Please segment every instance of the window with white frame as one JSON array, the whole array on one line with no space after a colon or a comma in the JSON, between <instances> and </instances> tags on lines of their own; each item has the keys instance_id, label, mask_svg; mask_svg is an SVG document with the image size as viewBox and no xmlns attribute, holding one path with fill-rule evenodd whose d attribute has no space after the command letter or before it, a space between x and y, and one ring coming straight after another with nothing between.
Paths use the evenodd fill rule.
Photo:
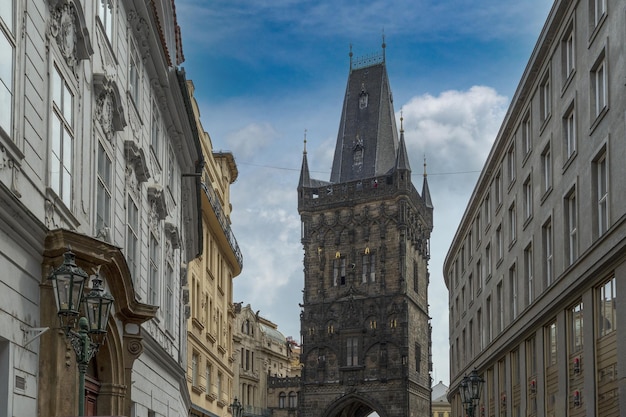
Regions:
<instances>
[{"instance_id":1,"label":"window with white frame","mask_svg":"<svg viewBox=\"0 0 626 417\"><path fill-rule=\"evenodd\" d=\"M517 237L516 232L517 234L517 222L516 207L514 201L509 208L508 212L509 218L509 242L510 244L514 243Z\"/></svg>"},{"instance_id":2,"label":"window with white frame","mask_svg":"<svg viewBox=\"0 0 626 417\"><path fill-rule=\"evenodd\" d=\"M374 253L370 253L368 249L365 254L362 255L362 283L371 282L375 282L376 262L376 257Z\"/></svg>"},{"instance_id":3,"label":"window with white frame","mask_svg":"<svg viewBox=\"0 0 626 417\"><path fill-rule=\"evenodd\" d=\"M570 265L574 263L578 256L578 223L577 212L576 189L572 188L565 197L565 203L564 205L566 228L568 235L566 242L567 244L567 254L568 264Z\"/></svg>"},{"instance_id":4,"label":"window with white frame","mask_svg":"<svg viewBox=\"0 0 626 417\"><path fill-rule=\"evenodd\" d=\"M139 235L139 213L138 208L132 197L128 194L127 201L127 219L126 242L126 246L125 250L126 254L126 260L136 289L139 288L138 276L139 255L138 251Z\"/></svg>"},{"instance_id":5,"label":"window with white frame","mask_svg":"<svg viewBox=\"0 0 626 417\"><path fill-rule=\"evenodd\" d=\"M549 220L543 225L542 229L543 251L543 257L545 284L546 287L551 285L553 282L553 241L552 224L551 219L547 219Z\"/></svg>"},{"instance_id":6,"label":"window with white frame","mask_svg":"<svg viewBox=\"0 0 626 417\"><path fill-rule=\"evenodd\" d=\"M541 82L540 87L540 108L541 122L544 122L550 117L552 104L552 98L551 87L550 74L551 73L547 72Z\"/></svg>"},{"instance_id":7,"label":"window with white frame","mask_svg":"<svg viewBox=\"0 0 626 417\"><path fill-rule=\"evenodd\" d=\"M590 11L589 9L590 25L592 29L596 27L602 20L606 13L606 0L590 0L589 3Z\"/></svg>"},{"instance_id":8,"label":"window with white frame","mask_svg":"<svg viewBox=\"0 0 626 417\"><path fill-rule=\"evenodd\" d=\"M476 269L477 283L479 289L483 288L484 274L483 269L481 264L481 260L480 257L477 261L476 265Z\"/></svg>"},{"instance_id":9,"label":"window with white frame","mask_svg":"<svg viewBox=\"0 0 626 417\"><path fill-rule=\"evenodd\" d=\"M518 282L516 264L514 263L509 269L509 298L511 319L513 320L517 318L518 314Z\"/></svg>"},{"instance_id":10,"label":"window with white frame","mask_svg":"<svg viewBox=\"0 0 626 417\"><path fill-rule=\"evenodd\" d=\"M595 206L595 216L597 219L597 229L596 236L601 236L608 230L609 222L609 213L608 198L609 194L608 189L608 173L606 148L604 148L594 161L592 174L594 182L595 196L596 203Z\"/></svg>"},{"instance_id":11,"label":"window with white frame","mask_svg":"<svg viewBox=\"0 0 626 417\"><path fill-rule=\"evenodd\" d=\"M487 280L492 274L492 250L491 245L490 243L486 245L485 250L485 264L486 274Z\"/></svg>"},{"instance_id":12,"label":"window with white frame","mask_svg":"<svg viewBox=\"0 0 626 417\"><path fill-rule=\"evenodd\" d=\"M114 7L113 0L98 0L98 6L97 15L104 31L110 43L113 38L113 11Z\"/></svg>"},{"instance_id":13,"label":"window with white frame","mask_svg":"<svg viewBox=\"0 0 626 417\"><path fill-rule=\"evenodd\" d=\"M592 109L594 117L598 117L607 106L607 78L606 63L603 54L593 67L591 71L591 80L590 84L591 90Z\"/></svg>"},{"instance_id":14,"label":"window with white frame","mask_svg":"<svg viewBox=\"0 0 626 417\"><path fill-rule=\"evenodd\" d=\"M58 68L54 67L52 72L51 89L52 93L51 140L50 177L51 187L57 194L67 207L71 207L72 197L73 155L74 125L74 96L67 83Z\"/></svg>"},{"instance_id":15,"label":"window with white frame","mask_svg":"<svg viewBox=\"0 0 626 417\"><path fill-rule=\"evenodd\" d=\"M567 160L573 156L576 151L577 140L576 129L576 117L575 106L572 104L566 113L563 118L563 139L564 143L565 159Z\"/></svg>"},{"instance_id":16,"label":"window with white frame","mask_svg":"<svg viewBox=\"0 0 626 417\"><path fill-rule=\"evenodd\" d=\"M548 367L558 364L558 353L557 334L557 330L556 321L554 321L545 327L545 331L546 349L545 348L546 356L546 364Z\"/></svg>"},{"instance_id":17,"label":"window with white frame","mask_svg":"<svg viewBox=\"0 0 626 417\"><path fill-rule=\"evenodd\" d=\"M174 319L175 315L174 304L174 273L171 265L168 262L166 269L166 275L165 298L165 325L167 330L171 333L174 331Z\"/></svg>"},{"instance_id":18,"label":"window with white frame","mask_svg":"<svg viewBox=\"0 0 626 417\"><path fill-rule=\"evenodd\" d=\"M151 124L151 146L155 156L159 159L160 146L161 138L160 114L156 103L153 103L152 107Z\"/></svg>"},{"instance_id":19,"label":"window with white frame","mask_svg":"<svg viewBox=\"0 0 626 417\"><path fill-rule=\"evenodd\" d=\"M110 228L111 222L111 218L110 214L111 210L112 163L102 143L98 142L98 155L97 178L97 193L96 218L96 230L99 235L101 234L106 236L105 228Z\"/></svg>"},{"instance_id":20,"label":"window with white frame","mask_svg":"<svg viewBox=\"0 0 626 417\"><path fill-rule=\"evenodd\" d=\"M575 69L575 41L573 23L571 23L562 39L561 44L561 53L563 74L563 80L566 82L573 73Z\"/></svg>"},{"instance_id":21,"label":"window with white frame","mask_svg":"<svg viewBox=\"0 0 626 417\"><path fill-rule=\"evenodd\" d=\"M534 276L534 266L532 242L524 250L524 268L525 280L527 284L526 292L526 299L527 305L531 305L534 300L535 289Z\"/></svg>"},{"instance_id":22,"label":"window with white frame","mask_svg":"<svg viewBox=\"0 0 626 417\"><path fill-rule=\"evenodd\" d=\"M609 280L605 281L597 290L597 311L596 316L598 320L597 334L599 338L608 335L617 329L617 314L616 305L617 301L616 290L616 280L614 275Z\"/></svg>"},{"instance_id":23,"label":"window with white frame","mask_svg":"<svg viewBox=\"0 0 626 417\"><path fill-rule=\"evenodd\" d=\"M513 143L509 148L507 152L507 171L508 175L509 183L513 183L516 177L516 169L515 150L515 146Z\"/></svg>"},{"instance_id":24,"label":"window with white frame","mask_svg":"<svg viewBox=\"0 0 626 417\"><path fill-rule=\"evenodd\" d=\"M136 107L138 108L140 104L141 73L141 62L135 42L131 35L129 38L129 72L128 89L132 100Z\"/></svg>"},{"instance_id":25,"label":"window with white frame","mask_svg":"<svg viewBox=\"0 0 626 417\"><path fill-rule=\"evenodd\" d=\"M542 177L543 179L542 184L544 193L548 192L552 187L552 155L549 142L543 152L541 156L542 170Z\"/></svg>"},{"instance_id":26,"label":"window with white frame","mask_svg":"<svg viewBox=\"0 0 626 417\"><path fill-rule=\"evenodd\" d=\"M533 189L532 184L531 175L528 175L524 182L523 187L524 209L524 219L527 220L532 216L533 212Z\"/></svg>"},{"instance_id":27,"label":"window with white frame","mask_svg":"<svg viewBox=\"0 0 626 417\"><path fill-rule=\"evenodd\" d=\"M160 248L157 239L152 234L150 235L149 260L149 273L148 304L155 305L160 305L159 300L159 286Z\"/></svg>"},{"instance_id":28,"label":"window with white frame","mask_svg":"<svg viewBox=\"0 0 626 417\"><path fill-rule=\"evenodd\" d=\"M497 261L499 262L503 257L503 241L502 226L503 225L499 224L496 230L496 251Z\"/></svg>"},{"instance_id":29,"label":"window with white frame","mask_svg":"<svg viewBox=\"0 0 626 417\"><path fill-rule=\"evenodd\" d=\"M13 136L12 128L14 83L13 78L15 54L16 40L14 34L14 16L15 12L14 7L14 0L4 0L0 8L0 110L0 130L9 137Z\"/></svg>"},{"instance_id":30,"label":"window with white frame","mask_svg":"<svg viewBox=\"0 0 626 417\"><path fill-rule=\"evenodd\" d=\"M358 359L358 338L354 337L348 337L346 340L346 366L356 366L359 364Z\"/></svg>"}]
</instances>

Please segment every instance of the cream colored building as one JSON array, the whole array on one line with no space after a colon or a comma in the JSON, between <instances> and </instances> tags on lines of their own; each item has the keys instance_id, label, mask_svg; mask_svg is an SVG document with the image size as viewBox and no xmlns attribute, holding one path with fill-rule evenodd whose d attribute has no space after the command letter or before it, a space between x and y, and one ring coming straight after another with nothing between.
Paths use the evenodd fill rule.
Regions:
<instances>
[{"instance_id":1,"label":"cream colored building","mask_svg":"<svg viewBox=\"0 0 626 417\"><path fill-rule=\"evenodd\" d=\"M432 387L431 396L431 417L452 417L451 405L447 398L448 392L448 387L440 381L439 383Z\"/></svg>"},{"instance_id":2,"label":"cream colored building","mask_svg":"<svg viewBox=\"0 0 626 417\"><path fill-rule=\"evenodd\" d=\"M449 396L454 416L464 414L458 390L462 378L474 369L486 380L477 416L571 416L626 417L626 332L621 329L626 312L626 129L625 47L626 0L556 0L553 5L467 207L445 260L444 275L449 292L451 387Z\"/></svg>"},{"instance_id":3,"label":"cream colored building","mask_svg":"<svg viewBox=\"0 0 626 417\"><path fill-rule=\"evenodd\" d=\"M213 151L210 135L202 127L198 105L193 96L193 83L189 80L188 87L192 100L197 129L200 135L204 165L201 181L202 192L201 201L203 250L201 256L189 264L188 285L183 291L183 296L188 305L189 319L187 323L188 350L187 355L187 378L192 404L190 415L202 417L227 416L231 414L230 405L234 399L233 392L234 370L233 324L235 317L232 301L233 295L233 279L241 272L243 261L238 245L230 226L230 186L237 178L238 172L232 153Z\"/></svg>"},{"instance_id":4,"label":"cream colored building","mask_svg":"<svg viewBox=\"0 0 626 417\"><path fill-rule=\"evenodd\" d=\"M277 325L254 312L249 305L243 306L239 303L234 305L236 314L234 339L235 345L235 389L234 396L240 400L243 406L243 413L244 417L263 416L268 415L268 391L270 378L286 378L290 368L289 348L286 337L277 329Z\"/></svg>"}]
</instances>

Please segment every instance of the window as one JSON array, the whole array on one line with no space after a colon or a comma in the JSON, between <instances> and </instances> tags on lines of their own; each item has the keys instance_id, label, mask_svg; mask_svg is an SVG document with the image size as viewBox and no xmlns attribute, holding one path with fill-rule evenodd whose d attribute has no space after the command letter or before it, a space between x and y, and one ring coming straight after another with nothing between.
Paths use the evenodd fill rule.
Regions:
<instances>
[{"instance_id":1,"label":"window","mask_svg":"<svg viewBox=\"0 0 626 417\"><path fill-rule=\"evenodd\" d=\"M112 172L111 161L107 153L101 143L99 141L98 146L97 188L96 223L96 231L98 235L107 236L108 232L105 232L105 228L110 228L111 222L110 214L111 210L111 170Z\"/></svg>"},{"instance_id":2,"label":"window","mask_svg":"<svg viewBox=\"0 0 626 417\"><path fill-rule=\"evenodd\" d=\"M524 219L527 220L531 218L533 213L533 190L531 176L529 175L525 180L523 186L524 208Z\"/></svg>"},{"instance_id":3,"label":"window","mask_svg":"<svg viewBox=\"0 0 626 417\"><path fill-rule=\"evenodd\" d=\"M175 314L174 307L174 273L172 267L168 263L166 273L166 278L165 311L165 324L166 328L171 334L174 330L174 318Z\"/></svg>"},{"instance_id":4,"label":"window","mask_svg":"<svg viewBox=\"0 0 626 417\"><path fill-rule=\"evenodd\" d=\"M568 235L566 239L567 249L566 247L567 253L568 265L573 264L578 255L578 238L577 215L576 191L574 187L565 197L565 224Z\"/></svg>"},{"instance_id":5,"label":"window","mask_svg":"<svg viewBox=\"0 0 626 417\"><path fill-rule=\"evenodd\" d=\"M492 313L493 315L492 309L492 305L491 296L489 296L486 300L486 324L485 322L486 327L485 332L486 330L486 341L487 343L491 342L492 338Z\"/></svg>"},{"instance_id":6,"label":"window","mask_svg":"<svg viewBox=\"0 0 626 417\"><path fill-rule=\"evenodd\" d=\"M479 339L478 337L479 344L478 351L482 350L485 345L485 329L483 328L482 315L482 310L478 308L476 317L477 323L477 328L479 333Z\"/></svg>"},{"instance_id":7,"label":"window","mask_svg":"<svg viewBox=\"0 0 626 417\"><path fill-rule=\"evenodd\" d=\"M134 39L131 37L129 40L129 82L128 89L132 100L138 109L140 103L141 71L141 62Z\"/></svg>"},{"instance_id":8,"label":"window","mask_svg":"<svg viewBox=\"0 0 626 417\"><path fill-rule=\"evenodd\" d=\"M583 346L583 306L582 302L580 302L570 309L570 327L571 325L570 346L571 352L569 353L574 353L582 350Z\"/></svg>"},{"instance_id":9,"label":"window","mask_svg":"<svg viewBox=\"0 0 626 417\"><path fill-rule=\"evenodd\" d=\"M470 273L468 276L468 288L470 304L473 301L474 297L474 292L473 275Z\"/></svg>"},{"instance_id":10,"label":"window","mask_svg":"<svg viewBox=\"0 0 626 417\"><path fill-rule=\"evenodd\" d=\"M589 12L590 20L590 25L593 30L599 24L606 13L606 0L590 0L589 4L590 8Z\"/></svg>"},{"instance_id":11,"label":"window","mask_svg":"<svg viewBox=\"0 0 626 417\"><path fill-rule=\"evenodd\" d=\"M419 291L419 273L417 261L416 263L414 260L413 265L413 284L414 290L417 294Z\"/></svg>"},{"instance_id":12,"label":"window","mask_svg":"<svg viewBox=\"0 0 626 417\"><path fill-rule=\"evenodd\" d=\"M346 262L345 257L334 258L333 273L333 286L342 285L346 285L346 265L345 267Z\"/></svg>"},{"instance_id":13,"label":"window","mask_svg":"<svg viewBox=\"0 0 626 417\"><path fill-rule=\"evenodd\" d=\"M518 314L518 283L516 266L514 263L509 269L509 301L511 309L511 319L513 320L517 318Z\"/></svg>"},{"instance_id":14,"label":"window","mask_svg":"<svg viewBox=\"0 0 626 417\"><path fill-rule=\"evenodd\" d=\"M593 116L598 118L607 105L607 82L606 65L603 54L599 60L594 66L591 71L591 80L590 85L592 90L590 95L592 103Z\"/></svg>"},{"instance_id":15,"label":"window","mask_svg":"<svg viewBox=\"0 0 626 417\"><path fill-rule=\"evenodd\" d=\"M199 356L196 352L192 352L192 359L191 363L192 369L192 386L197 388L198 384L198 378L199 360Z\"/></svg>"},{"instance_id":16,"label":"window","mask_svg":"<svg viewBox=\"0 0 626 417\"><path fill-rule=\"evenodd\" d=\"M551 102L552 98L551 89L550 75L548 71L542 80L540 87L540 109L541 121L542 123L549 119L551 112L552 103Z\"/></svg>"},{"instance_id":17,"label":"window","mask_svg":"<svg viewBox=\"0 0 626 417\"><path fill-rule=\"evenodd\" d=\"M153 103L152 108L152 113L151 136L151 146L154 153L157 158L159 157L160 145L160 116L157 107L156 103Z\"/></svg>"},{"instance_id":18,"label":"window","mask_svg":"<svg viewBox=\"0 0 626 417\"><path fill-rule=\"evenodd\" d=\"M297 407L297 395L295 392L291 391L288 396L288 407L292 409L298 408Z\"/></svg>"},{"instance_id":19,"label":"window","mask_svg":"<svg viewBox=\"0 0 626 417\"><path fill-rule=\"evenodd\" d=\"M485 250L485 263L486 275L487 279L491 276L492 272L492 255L491 244L487 244Z\"/></svg>"},{"instance_id":20,"label":"window","mask_svg":"<svg viewBox=\"0 0 626 417\"><path fill-rule=\"evenodd\" d=\"M280 392L279 397L279 408L283 409L286 408L286 400L287 396L285 392Z\"/></svg>"},{"instance_id":21,"label":"window","mask_svg":"<svg viewBox=\"0 0 626 417\"><path fill-rule=\"evenodd\" d=\"M561 42L562 60L563 76L563 80L567 81L573 73L575 69L575 41L574 37L573 22L568 28L566 33Z\"/></svg>"},{"instance_id":22,"label":"window","mask_svg":"<svg viewBox=\"0 0 626 417\"><path fill-rule=\"evenodd\" d=\"M598 337L606 336L616 330L616 316L616 303L617 299L616 292L616 280L614 275L597 289L597 301L598 333Z\"/></svg>"},{"instance_id":23,"label":"window","mask_svg":"<svg viewBox=\"0 0 626 417\"><path fill-rule=\"evenodd\" d=\"M176 158L172 147L169 147L168 152L168 163L167 182L170 192L173 196L175 190L176 170ZM176 201L175 197L173 201Z\"/></svg>"},{"instance_id":24,"label":"window","mask_svg":"<svg viewBox=\"0 0 626 417\"><path fill-rule=\"evenodd\" d=\"M526 356L527 372L529 376L533 376L537 374L537 357L536 340L534 336L526 341Z\"/></svg>"},{"instance_id":25,"label":"window","mask_svg":"<svg viewBox=\"0 0 626 417\"><path fill-rule=\"evenodd\" d=\"M498 170L495 177L494 182L494 188L496 203L496 207L499 207L502 203L502 179L501 172L502 171Z\"/></svg>"},{"instance_id":26,"label":"window","mask_svg":"<svg viewBox=\"0 0 626 417\"><path fill-rule=\"evenodd\" d=\"M527 113L522 123L521 128L522 141L523 153L524 156L528 155L532 149L532 137L531 122L530 113ZM543 95L542 98L543 100Z\"/></svg>"},{"instance_id":27,"label":"window","mask_svg":"<svg viewBox=\"0 0 626 417\"><path fill-rule=\"evenodd\" d=\"M507 171L509 182L509 184L513 183L515 179L516 175L515 147L513 143L508 150L507 153Z\"/></svg>"},{"instance_id":28,"label":"window","mask_svg":"<svg viewBox=\"0 0 626 417\"><path fill-rule=\"evenodd\" d=\"M517 221L516 220L516 210L515 203L513 203L509 208L508 212L509 214L509 243L512 244L515 242L516 238Z\"/></svg>"},{"instance_id":29,"label":"window","mask_svg":"<svg viewBox=\"0 0 626 417\"><path fill-rule=\"evenodd\" d=\"M218 372L217 379L217 396L218 400L221 400L222 396L222 388L223 376L221 372Z\"/></svg>"},{"instance_id":30,"label":"window","mask_svg":"<svg viewBox=\"0 0 626 417\"><path fill-rule=\"evenodd\" d=\"M565 155L565 159L567 160L573 156L576 151L576 124L575 109L573 103L563 118L563 135Z\"/></svg>"},{"instance_id":31,"label":"window","mask_svg":"<svg viewBox=\"0 0 626 417\"><path fill-rule=\"evenodd\" d=\"M535 286L534 281L533 258L533 253L532 244L529 244L524 250L524 266L525 280L527 284L527 305L531 305L534 300Z\"/></svg>"},{"instance_id":32,"label":"window","mask_svg":"<svg viewBox=\"0 0 626 417\"><path fill-rule=\"evenodd\" d=\"M51 134L52 138L50 165L50 175L51 187L57 194L68 208L71 206L72 196L72 190L73 161L73 147L74 131L73 94L59 71L55 66L52 76L52 105L53 109L51 118L52 122Z\"/></svg>"},{"instance_id":33,"label":"window","mask_svg":"<svg viewBox=\"0 0 626 417\"><path fill-rule=\"evenodd\" d=\"M490 195L491 194L487 193L484 199L483 205L484 207L484 212L485 224L487 228L490 226L491 222L491 212L490 199Z\"/></svg>"},{"instance_id":34,"label":"window","mask_svg":"<svg viewBox=\"0 0 626 417\"><path fill-rule=\"evenodd\" d=\"M358 339L355 337L348 337L346 340L346 366L358 366Z\"/></svg>"},{"instance_id":35,"label":"window","mask_svg":"<svg viewBox=\"0 0 626 417\"><path fill-rule=\"evenodd\" d=\"M606 148L605 147L593 162L593 170L592 172L596 203L595 208L595 216L597 219L597 233L594 235L601 236L608 230L609 223L608 200L608 181L607 158Z\"/></svg>"},{"instance_id":36,"label":"window","mask_svg":"<svg viewBox=\"0 0 626 417\"><path fill-rule=\"evenodd\" d=\"M207 359L207 364L205 370L205 376L206 392L207 394L211 394L211 382L212 368L210 364L209 364Z\"/></svg>"},{"instance_id":37,"label":"window","mask_svg":"<svg viewBox=\"0 0 626 417\"><path fill-rule=\"evenodd\" d=\"M113 28L113 0L98 0L99 6L97 11L98 17L106 35L110 41L112 40Z\"/></svg>"},{"instance_id":38,"label":"window","mask_svg":"<svg viewBox=\"0 0 626 417\"><path fill-rule=\"evenodd\" d=\"M497 226L496 233L496 252L498 263L503 257L503 239L502 230L502 226L501 224Z\"/></svg>"},{"instance_id":39,"label":"window","mask_svg":"<svg viewBox=\"0 0 626 417\"><path fill-rule=\"evenodd\" d=\"M475 222L475 232L476 248L478 248L480 244L481 240L482 233L481 228L481 218L480 213L476 215Z\"/></svg>"},{"instance_id":40,"label":"window","mask_svg":"<svg viewBox=\"0 0 626 417\"><path fill-rule=\"evenodd\" d=\"M150 239L149 255L150 253L149 278L148 299L148 303L152 305L159 305L159 294L158 290L159 286L159 263L160 265L159 247L158 243L155 237L151 234Z\"/></svg>"},{"instance_id":41,"label":"window","mask_svg":"<svg viewBox=\"0 0 626 417\"><path fill-rule=\"evenodd\" d=\"M15 40L13 36L14 0L5 0L0 7L0 109L0 131L12 138L13 96L14 92L13 77L13 69L15 53Z\"/></svg>"},{"instance_id":42,"label":"window","mask_svg":"<svg viewBox=\"0 0 626 417\"><path fill-rule=\"evenodd\" d=\"M375 282L376 264L376 258L375 254L367 252L366 250L366 254L362 255L362 283L371 282ZM415 267L414 270L415 273Z\"/></svg>"},{"instance_id":43,"label":"window","mask_svg":"<svg viewBox=\"0 0 626 417\"><path fill-rule=\"evenodd\" d=\"M421 367L421 345L416 343L415 346L415 370L418 372L416 373L420 373Z\"/></svg>"},{"instance_id":44,"label":"window","mask_svg":"<svg viewBox=\"0 0 626 417\"><path fill-rule=\"evenodd\" d=\"M543 192L545 193L552 189L552 161L550 145L549 143L544 150L541 156L542 162Z\"/></svg>"},{"instance_id":45,"label":"window","mask_svg":"<svg viewBox=\"0 0 626 417\"><path fill-rule=\"evenodd\" d=\"M553 281L553 255L552 226L550 218L542 227L543 251L544 267L545 285L546 287L551 285Z\"/></svg>"},{"instance_id":46,"label":"window","mask_svg":"<svg viewBox=\"0 0 626 417\"><path fill-rule=\"evenodd\" d=\"M558 360L557 339L557 331L556 322L553 322L545 327L546 353L546 365L549 367L557 364Z\"/></svg>"},{"instance_id":47,"label":"window","mask_svg":"<svg viewBox=\"0 0 626 417\"><path fill-rule=\"evenodd\" d=\"M138 275L137 271L138 269L139 256L138 252L139 232L139 214L137 206L132 198L128 195L127 200L127 215L126 248L125 247L126 255L126 259L136 290L139 288Z\"/></svg>"},{"instance_id":48,"label":"window","mask_svg":"<svg viewBox=\"0 0 626 417\"><path fill-rule=\"evenodd\" d=\"M497 326L498 334L502 332L504 328L504 312L503 287L502 282L497 283L496 291L497 315Z\"/></svg>"},{"instance_id":49,"label":"window","mask_svg":"<svg viewBox=\"0 0 626 417\"><path fill-rule=\"evenodd\" d=\"M483 280L484 276L480 259L478 259L476 264L476 268L477 284L479 289L481 289L483 286Z\"/></svg>"}]
</instances>

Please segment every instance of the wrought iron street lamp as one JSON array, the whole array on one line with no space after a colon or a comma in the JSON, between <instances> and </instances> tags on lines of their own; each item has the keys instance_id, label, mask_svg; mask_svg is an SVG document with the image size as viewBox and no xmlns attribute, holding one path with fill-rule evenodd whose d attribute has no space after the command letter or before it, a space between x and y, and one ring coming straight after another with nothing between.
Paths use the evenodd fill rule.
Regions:
<instances>
[{"instance_id":1,"label":"wrought iron street lamp","mask_svg":"<svg viewBox=\"0 0 626 417\"><path fill-rule=\"evenodd\" d=\"M475 417L475 411L479 401L480 401L482 387L485 381L478 374L475 368L468 377L466 374L462 380L459 388L462 401L468 417Z\"/></svg>"},{"instance_id":2,"label":"wrought iron street lamp","mask_svg":"<svg viewBox=\"0 0 626 417\"><path fill-rule=\"evenodd\" d=\"M75 352L79 371L79 416L84 416L85 392L85 376L88 364L105 340L107 332L106 328L114 298L102 288L103 281L99 276L98 272L92 281L92 289L87 295L83 294L86 280L89 278L87 273L75 264L75 254L68 250L64 255L64 262L50 274L49 278L53 287L57 311L61 325ZM81 303L84 305L84 311L85 315L78 320L78 330L75 329Z\"/></svg>"},{"instance_id":3,"label":"wrought iron street lamp","mask_svg":"<svg viewBox=\"0 0 626 417\"><path fill-rule=\"evenodd\" d=\"M233 402L230 406L233 417L242 417L243 407L240 401L235 397Z\"/></svg>"}]
</instances>

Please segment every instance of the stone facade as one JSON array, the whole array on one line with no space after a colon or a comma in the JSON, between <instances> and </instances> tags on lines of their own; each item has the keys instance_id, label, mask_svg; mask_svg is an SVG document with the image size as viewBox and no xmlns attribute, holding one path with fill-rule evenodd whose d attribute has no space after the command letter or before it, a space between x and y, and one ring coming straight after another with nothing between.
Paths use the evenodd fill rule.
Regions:
<instances>
[{"instance_id":1,"label":"stone facade","mask_svg":"<svg viewBox=\"0 0 626 417\"><path fill-rule=\"evenodd\" d=\"M624 47L625 1L558 1L554 3L452 243L444 265L444 277L449 291L451 387L449 397L455 416L464 413L458 389L463 376L475 369L486 380L479 406L482 416L626 416L626 359L626 335L620 319L626 316L626 204L626 165L622 162L626 150L624 116L626 111Z\"/></svg>"},{"instance_id":2,"label":"stone facade","mask_svg":"<svg viewBox=\"0 0 626 417\"><path fill-rule=\"evenodd\" d=\"M304 290L301 319L302 346L301 359L303 365L299 413L301 417L365 415L374 410L382 417L407 416L428 416L430 412L430 329L427 300L429 245L433 211L426 179L421 197L413 185L402 131L398 142L392 103L383 55L379 63L358 67L351 64L351 68L333 166L333 177L342 182L327 182L310 179L305 149L298 193L298 206L302 221L302 241L304 248Z\"/></svg>"},{"instance_id":3,"label":"stone facade","mask_svg":"<svg viewBox=\"0 0 626 417\"><path fill-rule=\"evenodd\" d=\"M178 68L183 59L180 36L172 1L105 1L46 0L30 2L8 1L0 13L0 59L3 68L0 85L0 258L2 293L0 320L0 388L0 415L76 415L77 406L77 372L74 351L59 328L48 274L62 263L62 254L71 247L78 265L91 275L98 273L115 300L106 341L87 370L87 413L91 415L162 416L187 416L190 401L185 381L186 339L180 331L185 319L179 298L187 263L200 252L199 185L193 176L199 174L201 156L199 140L194 131L184 73Z\"/></svg>"},{"instance_id":4,"label":"stone facade","mask_svg":"<svg viewBox=\"0 0 626 417\"><path fill-rule=\"evenodd\" d=\"M200 134L205 165L201 180L202 192L201 202L202 212L202 229L204 246L202 255L189 264L187 284L183 289L183 298L188 306L189 319L187 323L188 346L187 357L187 380L192 402L192 416L207 417L231 415L229 406L233 401L234 364L233 327L235 316L232 302L233 296L232 280L241 272L243 261L238 245L230 226L230 186L237 179L238 171L232 154L227 152L213 152L210 135L202 128L198 106L193 96L193 84L189 81L188 86L192 100L197 129Z\"/></svg>"}]
</instances>

